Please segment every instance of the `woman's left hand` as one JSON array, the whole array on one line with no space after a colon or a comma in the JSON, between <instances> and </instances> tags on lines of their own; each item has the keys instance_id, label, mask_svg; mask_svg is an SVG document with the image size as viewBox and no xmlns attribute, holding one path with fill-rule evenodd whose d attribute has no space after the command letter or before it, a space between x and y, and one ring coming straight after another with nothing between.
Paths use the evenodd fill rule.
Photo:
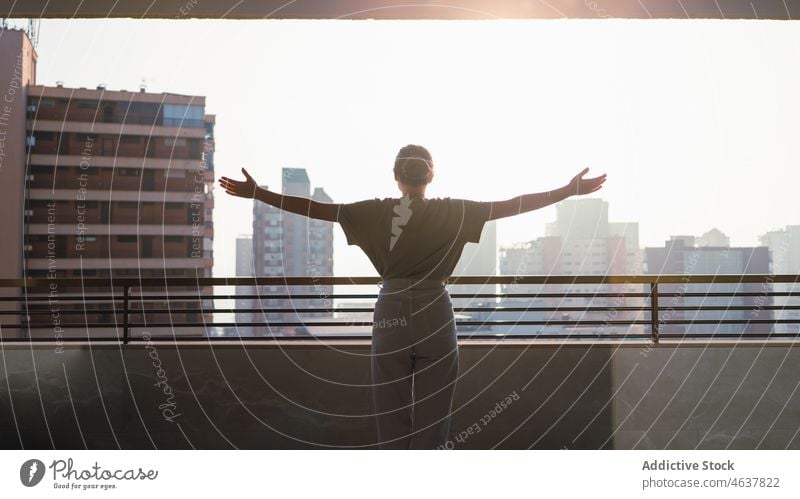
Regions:
<instances>
[{"instance_id":1,"label":"woman's left hand","mask_svg":"<svg viewBox=\"0 0 800 499\"><path fill-rule=\"evenodd\" d=\"M570 182L567 187L568 193L571 195L582 195L597 191L601 188L606 179L606 174L603 174L597 177L585 179L583 177L590 169L587 167L575 176Z\"/></svg>"},{"instance_id":2,"label":"woman's left hand","mask_svg":"<svg viewBox=\"0 0 800 499\"><path fill-rule=\"evenodd\" d=\"M226 177L221 177L219 181L220 185L225 189L226 193L234 196L246 198L255 198L258 186L254 179L250 176L246 170L242 167L242 172L245 177L244 181L233 180Z\"/></svg>"}]
</instances>

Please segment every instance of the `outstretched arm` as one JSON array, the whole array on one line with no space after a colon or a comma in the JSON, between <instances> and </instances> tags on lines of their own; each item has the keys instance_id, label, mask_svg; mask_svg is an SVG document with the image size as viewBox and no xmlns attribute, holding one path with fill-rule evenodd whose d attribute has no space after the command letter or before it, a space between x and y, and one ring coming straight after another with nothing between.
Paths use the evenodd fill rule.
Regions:
<instances>
[{"instance_id":1,"label":"outstretched arm","mask_svg":"<svg viewBox=\"0 0 800 499\"><path fill-rule=\"evenodd\" d=\"M316 219L328 221L336 221L338 213L338 204L318 202L307 198L279 194L260 187L257 184L244 168L241 168L246 180L242 181L233 180L226 177L220 177L220 184L228 194L239 197L255 199L279 208L283 210Z\"/></svg>"},{"instance_id":2,"label":"outstretched arm","mask_svg":"<svg viewBox=\"0 0 800 499\"><path fill-rule=\"evenodd\" d=\"M586 179L582 178L590 169L587 167L573 178L567 185L551 191L527 194L519 196L504 201L492 202L490 220L499 219L538 209L563 200L574 195L583 195L596 191L601 188L606 178L606 173L594 178Z\"/></svg>"}]
</instances>

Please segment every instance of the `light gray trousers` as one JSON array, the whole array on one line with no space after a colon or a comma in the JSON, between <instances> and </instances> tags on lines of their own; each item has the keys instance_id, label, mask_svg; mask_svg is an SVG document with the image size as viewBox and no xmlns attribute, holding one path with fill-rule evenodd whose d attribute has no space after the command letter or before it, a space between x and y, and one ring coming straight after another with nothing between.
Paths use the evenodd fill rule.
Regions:
<instances>
[{"instance_id":1,"label":"light gray trousers","mask_svg":"<svg viewBox=\"0 0 800 499\"><path fill-rule=\"evenodd\" d=\"M432 449L447 443L453 397L458 371L458 350L452 301L443 282L435 280L389 279L384 280L375 305L371 352L372 389L379 445L383 449Z\"/></svg>"}]
</instances>

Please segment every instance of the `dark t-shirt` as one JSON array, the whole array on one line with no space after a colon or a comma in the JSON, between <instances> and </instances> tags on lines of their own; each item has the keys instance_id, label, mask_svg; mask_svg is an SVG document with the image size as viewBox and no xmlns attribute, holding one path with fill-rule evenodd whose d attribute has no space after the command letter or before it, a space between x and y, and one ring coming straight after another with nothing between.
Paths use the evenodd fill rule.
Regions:
<instances>
[{"instance_id":1,"label":"dark t-shirt","mask_svg":"<svg viewBox=\"0 0 800 499\"><path fill-rule=\"evenodd\" d=\"M484 225L490 215L491 203L460 199L444 198L420 199L422 198L396 198L372 199L339 205L338 220L346 236L348 245L357 245L364 251L383 279L396 278L443 279L450 276L460 258L465 242L478 242Z\"/></svg>"}]
</instances>

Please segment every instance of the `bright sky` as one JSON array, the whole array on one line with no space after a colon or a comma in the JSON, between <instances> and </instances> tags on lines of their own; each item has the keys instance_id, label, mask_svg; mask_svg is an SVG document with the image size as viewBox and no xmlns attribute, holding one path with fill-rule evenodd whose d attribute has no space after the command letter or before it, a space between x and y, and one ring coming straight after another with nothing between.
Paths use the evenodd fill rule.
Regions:
<instances>
[{"instance_id":1,"label":"bright sky","mask_svg":"<svg viewBox=\"0 0 800 499\"><path fill-rule=\"evenodd\" d=\"M800 181L800 22L687 20L436 21L232 21L43 20L40 28L38 83L92 88L103 82L110 89L136 90L144 78L150 90L207 96L207 112L216 114L216 174L235 177L244 165L258 181L279 188L281 167L307 168L313 187L322 186L337 203L398 194L390 171L397 149L410 142L425 145L432 153L437 173L427 195L493 200L560 187L586 165L593 174L609 174L600 196L609 202L611 221L639 221L642 246L661 245L671 234L700 234L715 226L730 236L732 245L757 245L757 236L769 229L800 223L797 191ZM217 188L215 214L215 276L234 275L235 236L251 232L251 204L228 196ZM505 245L544 236L544 224L555 218L554 207L499 221L498 242ZM335 228L335 275L376 275L359 248L347 247L340 227Z\"/></svg>"}]
</instances>

